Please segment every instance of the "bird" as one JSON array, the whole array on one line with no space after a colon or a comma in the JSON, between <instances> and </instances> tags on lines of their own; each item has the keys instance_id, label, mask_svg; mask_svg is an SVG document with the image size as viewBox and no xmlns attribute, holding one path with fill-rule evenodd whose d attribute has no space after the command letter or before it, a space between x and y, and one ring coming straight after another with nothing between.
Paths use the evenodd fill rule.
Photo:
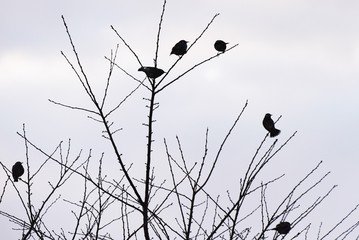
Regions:
<instances>
[{"instance_id":1,"label":"bird","mask_svg":"<svg viewBox=\"0 0 359 240\"><path fill-rule=\"evenodd\" d=\"M291 224L288 222L279 222L281 223L277 224L275 228L271 230L275 230L280 234L288 234L291 229Z\"/></svg>"},{"instance_id":2,"label":"bird","mask_svg":"<svg viewBox=\"0 0 359 240\"><path fill-rule=\"evenodd\" d=\"M214 48L219 52L223 52L221 53L225 52L226 48L226 45L229 43L222 41L224 40L217 40L214 44Z\"/></svg>"},{"instance_id":3,"label":"bird","mask_svg":"<svg viewBox=\"0 0 359 240\"><path fill-rule=\"evenodd\" d=\"M159 77L164 73L166 73L163 70L155 67L141 67L137 70L140 71L141 71L145 73L148 78L155 79Z\"/></svg>"},{"instance_id":4,"label":"bird","mask_svg":"<svg viewBox=\"0 0 359 240\"><path fill-rule=\"evenodd\" d=\"M264 118L262 123L265 129L270 133L270 137L274 137L280 134L281 131L275 128L275 126L274 122L271 118L271 114L267 113Z\"/></svg>"},{"instance_id":5,"label":"bird","mask_svg":"<svg viewBox=\"0 0 359 240\"><path fill-rule=\"evenodd\" d=\"M173 54L178 55L176 56L181 56L185 54L187 51L187 42L189 41L183 40L180 41L174 45L174 46L171 51L170 55Z\"/></svg>"},{"instance_id":6,"label":"bird","mask_svg":"<svg viewBox=\"0 0 359 240\"><path fill-rule=\"evenodd\" d=\"M12 175L14 179L14 182L18 182L18 178L22 176L24 173L24 169L21 162L17 162L13 165L12 170Z\"/></svg>"}]
</instances>

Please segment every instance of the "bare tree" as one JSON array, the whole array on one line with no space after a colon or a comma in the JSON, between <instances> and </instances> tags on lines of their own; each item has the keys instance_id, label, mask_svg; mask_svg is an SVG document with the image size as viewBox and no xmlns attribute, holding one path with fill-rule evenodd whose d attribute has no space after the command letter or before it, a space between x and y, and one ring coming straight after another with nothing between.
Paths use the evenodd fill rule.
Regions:
<instances>
[{"instance_id":1,"label":"bare tree","mask_svg":"<svg viewBox=\"0 0 359 240\"><path fill-rule=\"evenodd\" d=\"M238 192L228 192L224 197L211 191L211 180L222 156L223 149L241 119L248 105L248 100L244 105L213 155L208 154L209 129L205 131L202 158L200 162L192 162L188 161L179 136L175 136L176 148L170 147L168 139L162 138L167 159L169 179L162 181L158 180L153 154L154 150L155 114L159 104L157 100L159 95L180 80L188 73L235 48L238 44L231 45L224 51L218 52L207 58L202 59L174 78L170 78L169 74L210 28L220 14L215 14L212 18L189 46L186 54L182 55L165 71L161 71L158 62L162 26L166 10L166 0L164 0L157 31L156 43L154 51L153 66L144 66L140 56L117 30L113 25L112 30L137 61L139 68L146 73L145 79L138 79L117 63L119 45L105 58L109 65L109 69L102 94L96 94L83 65L65 18L62 19L72 50L74 62L63 51L61 54L70 66L92 106L91 108L76 106L49 99L50 103L70 109L84 112L88 117L102 126L102 136L109 144L114 158L109 159L120 167L121 174L110 180L103 167L104 153L97 159L93 157L91 149L87 154L82 149L75 154L71 147L71 139L67 143L61 142L51 151L44 150L28 136L25 126L18 134L24 141L26 162L25 174L19 184L26 184L26 192L12 181L10 168L0 161L2 168L7 177L1 192L0 203L6 195L9 188L14 188L27 218L20 218L7 211L0 211L1 215L9 219L21 233L21 239L119 239L193 239L313 239L311 236L317 232L317 239L339 239L352 238L358 222L343 230L335 238L333 231L356 210L358 205L329 231L325 233L311 229L311 223L306 221L308 215L329 196L336 186L329 187L325 194L316 195L315 191L324 181L330 173L317 177L317 171L321 166L321 161L316 165L278 202L268 200L285 176L284 173L270 180L264 180L261 175L275 156L296 136L296 131L281 145L277 140L272 141L268 134L261 140L247 164L245 173L238 183ZM122 154L120 145L115 136L121 131L112 115L140 89L145 89L147 95L143 98L147 103L147 118L144 124L147 132L146 155L142 160L144 175L138 179L132 171L133 164L128 162ZM137 84L132 91L128 92L116 103L109 101L113 72L119 69ZM67 204L66 210L71 216L66 221L73 223L70 229L57 229L49 223L60 200ZM51 166L51 172L57 171L57 176L53 176L48 182L48 191L34 192L34 187L39 183L39 176L47 166ZM73 178L81 179L80 191L81 197L76 200L63 198L61 193L65 191ZM33 151L42 156L44 160L36 169L28 152ZM304 196L313 199L307 206L303 202ZM39 203L34 200L35 195L43 199ZM285 223L286 228L281 230L279 223ZM264 145L269 142L269 146Z\"/></svg>"}]
</instances>

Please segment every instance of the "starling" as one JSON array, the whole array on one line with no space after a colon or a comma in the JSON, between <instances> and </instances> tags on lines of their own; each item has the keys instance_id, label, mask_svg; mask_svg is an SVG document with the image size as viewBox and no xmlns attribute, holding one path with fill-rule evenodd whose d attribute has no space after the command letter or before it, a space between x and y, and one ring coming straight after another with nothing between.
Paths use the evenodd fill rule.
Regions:
<instances>
[{"instance_id":1,"label":"starling","mask_svg":"<svg viewBox=\"0 0 359 240\"><path fill-rule=\"evenodd\" d=\"M271 118L271 114L267 113L264 118L262 123L263 123L264 128L270 133L270 137L274 137L278 135L279 135L280 131L281 130L276 129L274 123L274 122Z\"/></svg>"},{"instance_id":2,"label":"starling","mask_svg":"<svg viewBox=\"0 0 359 240\"><path fill-rule=\"evenodd\" d=\"M157 78L163 74L164 73L166 73L163 70L155 67L142 67L137 70L140 71L141 71L145 73L148 78L156 79Z\"/></svg>"},{"instance_id":3,"label":"starling","mask_svg":"<svg viewBox=\"0 0 359 240\"><path fill-rule=\"evenodd\" d=\"M276 225L276 227L272 230L276 230L279 234L288 234L291 229L291 224L288 222L280 222L280 223Z\"/></svg>"},{"instance_id":4,"label":"starling","mask_svg":"<svg viewBox=\"0 0 359 240\"><path fill-rule=\"evenodd\" d=\"M12 170L12 175L14 179L14 182L18 182L18 178L22 176L24 173L24 169L21 162L17 162L13 165Z\"/></svg>"},{"instance_id":5,"label":"starling","mask_svg":"<svg viewBox=\"0 0 359 240\"><path fill-rule=\"evenodd\" d=\"M187 51L187 41L183 40L182 40L175 44L175 45L172 49L171 54L170 52L170 56L172 54L176 54L174 55L180 56L184 55Z\"/></svg>"},{"instance_id":6,"label":"starling","mask_svg":"<svg viewBox=\"0 0 359 240\"><path fill-rule=\"evenodd\" d=\"M223 53L224 51L225 53L227 43L221 40L217 40L214 45L215 49L218 51Z\"/></svg>"}]
</instances>

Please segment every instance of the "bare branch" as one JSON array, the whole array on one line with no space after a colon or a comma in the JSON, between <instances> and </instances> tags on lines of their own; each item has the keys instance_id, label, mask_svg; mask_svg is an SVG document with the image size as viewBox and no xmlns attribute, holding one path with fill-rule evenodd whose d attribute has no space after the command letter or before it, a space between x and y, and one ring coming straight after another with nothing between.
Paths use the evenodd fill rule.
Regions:
<instances>
[{"instance_id":1,"label":"bare branch","mask_svg":"<svg viewBox=\"0 0 359 240\"><path fill-rule=\"evenodd\" d=\"M102 101L101 106L100 108L103 109L108 92L110 81L112 74L115 60L116 60L118 49L119 45L117 43L116 49L114 55L112 49L111 51L111 58L109 72L107 79L106 85Z\"/></svg>"},{"instance_id":2,"label":"bare branch","mask_svg":"<svg viewBox=\"0 0 359 240\"><path fill-rule=\"evenodd\" d=\"M160 46L159 41L160 43L160 36L162 25L164 15L166 7L166 5L167 1L165 0L163 2L162 8L162 12L160 17L160 21L158 26L158 30L156 40L156 46L154 62L154 66L157 67L158 57L158 51Z\"/></svg>"},{"instance_id":3,"label":"bare branch","mask_svg":"<svg viewBox=\"0 0 359 240\"><path fill-rule=\"evenodd\" d=\"M143 66L138 56L137 55L129 45L124 39L111 24L111 28L121 40L125 45L131 52L135 57L140 65Z\"/></svg>"},{"instance_id":4,"label":"bare branch","mask_svg":"<svg viewBox=\"0 0 359 240\"><path fill-rule=\"evenodd\" d=\"M213 59L214 58L219 56L220 55L216 54L194 65L184 72L174 79L162 86L157 90L156 89L156 93L158 93L160 92L178 80L186 74L199 66ZM164 77L163 75L163 77L159 83L157 83L156 88L161 84L163 79L165 78L171 69L170 67L170 70L169 69ZM237 44L233 46L226 51L227 52L234 48L238 46L238 44Z\"/></svg>"},{"instance_id":5,"label":"bare branch","mask_svg":"<svg viewBox=\"0 0 359 240\"><path fill-rule=\"evenodd\" d=\"M72 68L75 72L82 84L87 93L91 99L92 101L96 102L96 98L92 90L90 85L86 74L81 63L80 59L74 44L70 33L66 22L64 16L62 15L63 24L64 24L66 31L67 34L71 44L73 52L74 53L81 73L84 78L84 81L82 80L80 76L77 72L74 67L67 58L63 52L60 53L66 58L66 59Z\"/></svg>"},{"instance_id":6,"label":"bare branch","mask_svg":"<svg viewBox=\"0 0 359 240\"><path fill-rule=\"evenodd\" d=\"M356 211L359 206L359 204L357 205L343 218L331 229L322 237L319 239L321 240L328 236L331 233L344 221L350 216L352 215L354 211Z\"/></svg>"}]
</instances>

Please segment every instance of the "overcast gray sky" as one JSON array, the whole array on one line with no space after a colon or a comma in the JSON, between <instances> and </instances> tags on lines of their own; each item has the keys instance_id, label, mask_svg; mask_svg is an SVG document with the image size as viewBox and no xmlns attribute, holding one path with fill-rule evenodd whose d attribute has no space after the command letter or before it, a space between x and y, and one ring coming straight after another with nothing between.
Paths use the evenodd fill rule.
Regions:
<instances>
[{"instance_id":1,"label":"overcast gray sky","mask_svg":"<svg viewBox=\"0 0 359 240\"><path fill-rule=\"evenodd\" d=\"M164 151L162 141L164 136L175 145L174 136L178 133L188 150L187 155L199 158L202 154L204 134L207 126L210 130L210 139L214 151L246 101L249 105L237 129L227 147L215 177L221 177L218 186L231 188L232 182L239 179L238 172L247 162L266 133L261 124L264 114L268 112L273 114L274 119L283 115L277 126L282 132L278 139L281 144L297 129L298 134L286 148L279 154L264 179L287 173L285 182L289 188L319 162L323 159L322 174L328 171L333 172L323 186L324 191L334 184L340 185L328 200L311 218L312 222L329 222L326 228L342 217L359 202L357 191L359 161L359 124L359 2L355 0L308 0L294 1L274 0L210 1L168 0L162 31L159 55L159 66L166 71L177 58L169 55L172 46L182 38L192 43L216 12L220 14L206 34L181 61L173 72L172 77L199 61L214 54L213 44L215 40L222 39L229 42L229 46L239 43L238 47L191 72L160 95L160 107L157 111L156 145L159 156ZM60 54L61 50L74 60L60 15L65 17L86 70L95 88L102 91L108 70L108 64L104 58L120 43L118 63L138 78L143 77L143 73L137 71L138 63L110 28L112 24L132 46L144 64L151 65L154 57L155 42L162 1L68 1L36 1L2 0L0 5L0 107L2 114L0 129L0 159L10 167L16 161L25 161L23 141L16 134L26 124L30 138L50 152L60 140L73 139L74 148L95 149L97 156L105 149L106 141L101 138L101 126L87 118L86 114L65 109L49 103L47 98L79 106L91 106L70 68ZM124 129L119 140L124 144L124 155L133 160L145 153L137 150L137 145L145 140L142 124L146 119L145 103L141 98L147 95L145 90L140 90L118 115L115 123ZM136 84L117 70L114 80L114 88L111 99L122 98ZM12 225L5 218L0 217L1 230L10 240L19 235L10 229ZM16 199L15 192L10 192L6 198ZM0 207L3 212L10 205L4 203ZM1 173L1 184L5 179Z\"/></svg>"}]
</instances>

